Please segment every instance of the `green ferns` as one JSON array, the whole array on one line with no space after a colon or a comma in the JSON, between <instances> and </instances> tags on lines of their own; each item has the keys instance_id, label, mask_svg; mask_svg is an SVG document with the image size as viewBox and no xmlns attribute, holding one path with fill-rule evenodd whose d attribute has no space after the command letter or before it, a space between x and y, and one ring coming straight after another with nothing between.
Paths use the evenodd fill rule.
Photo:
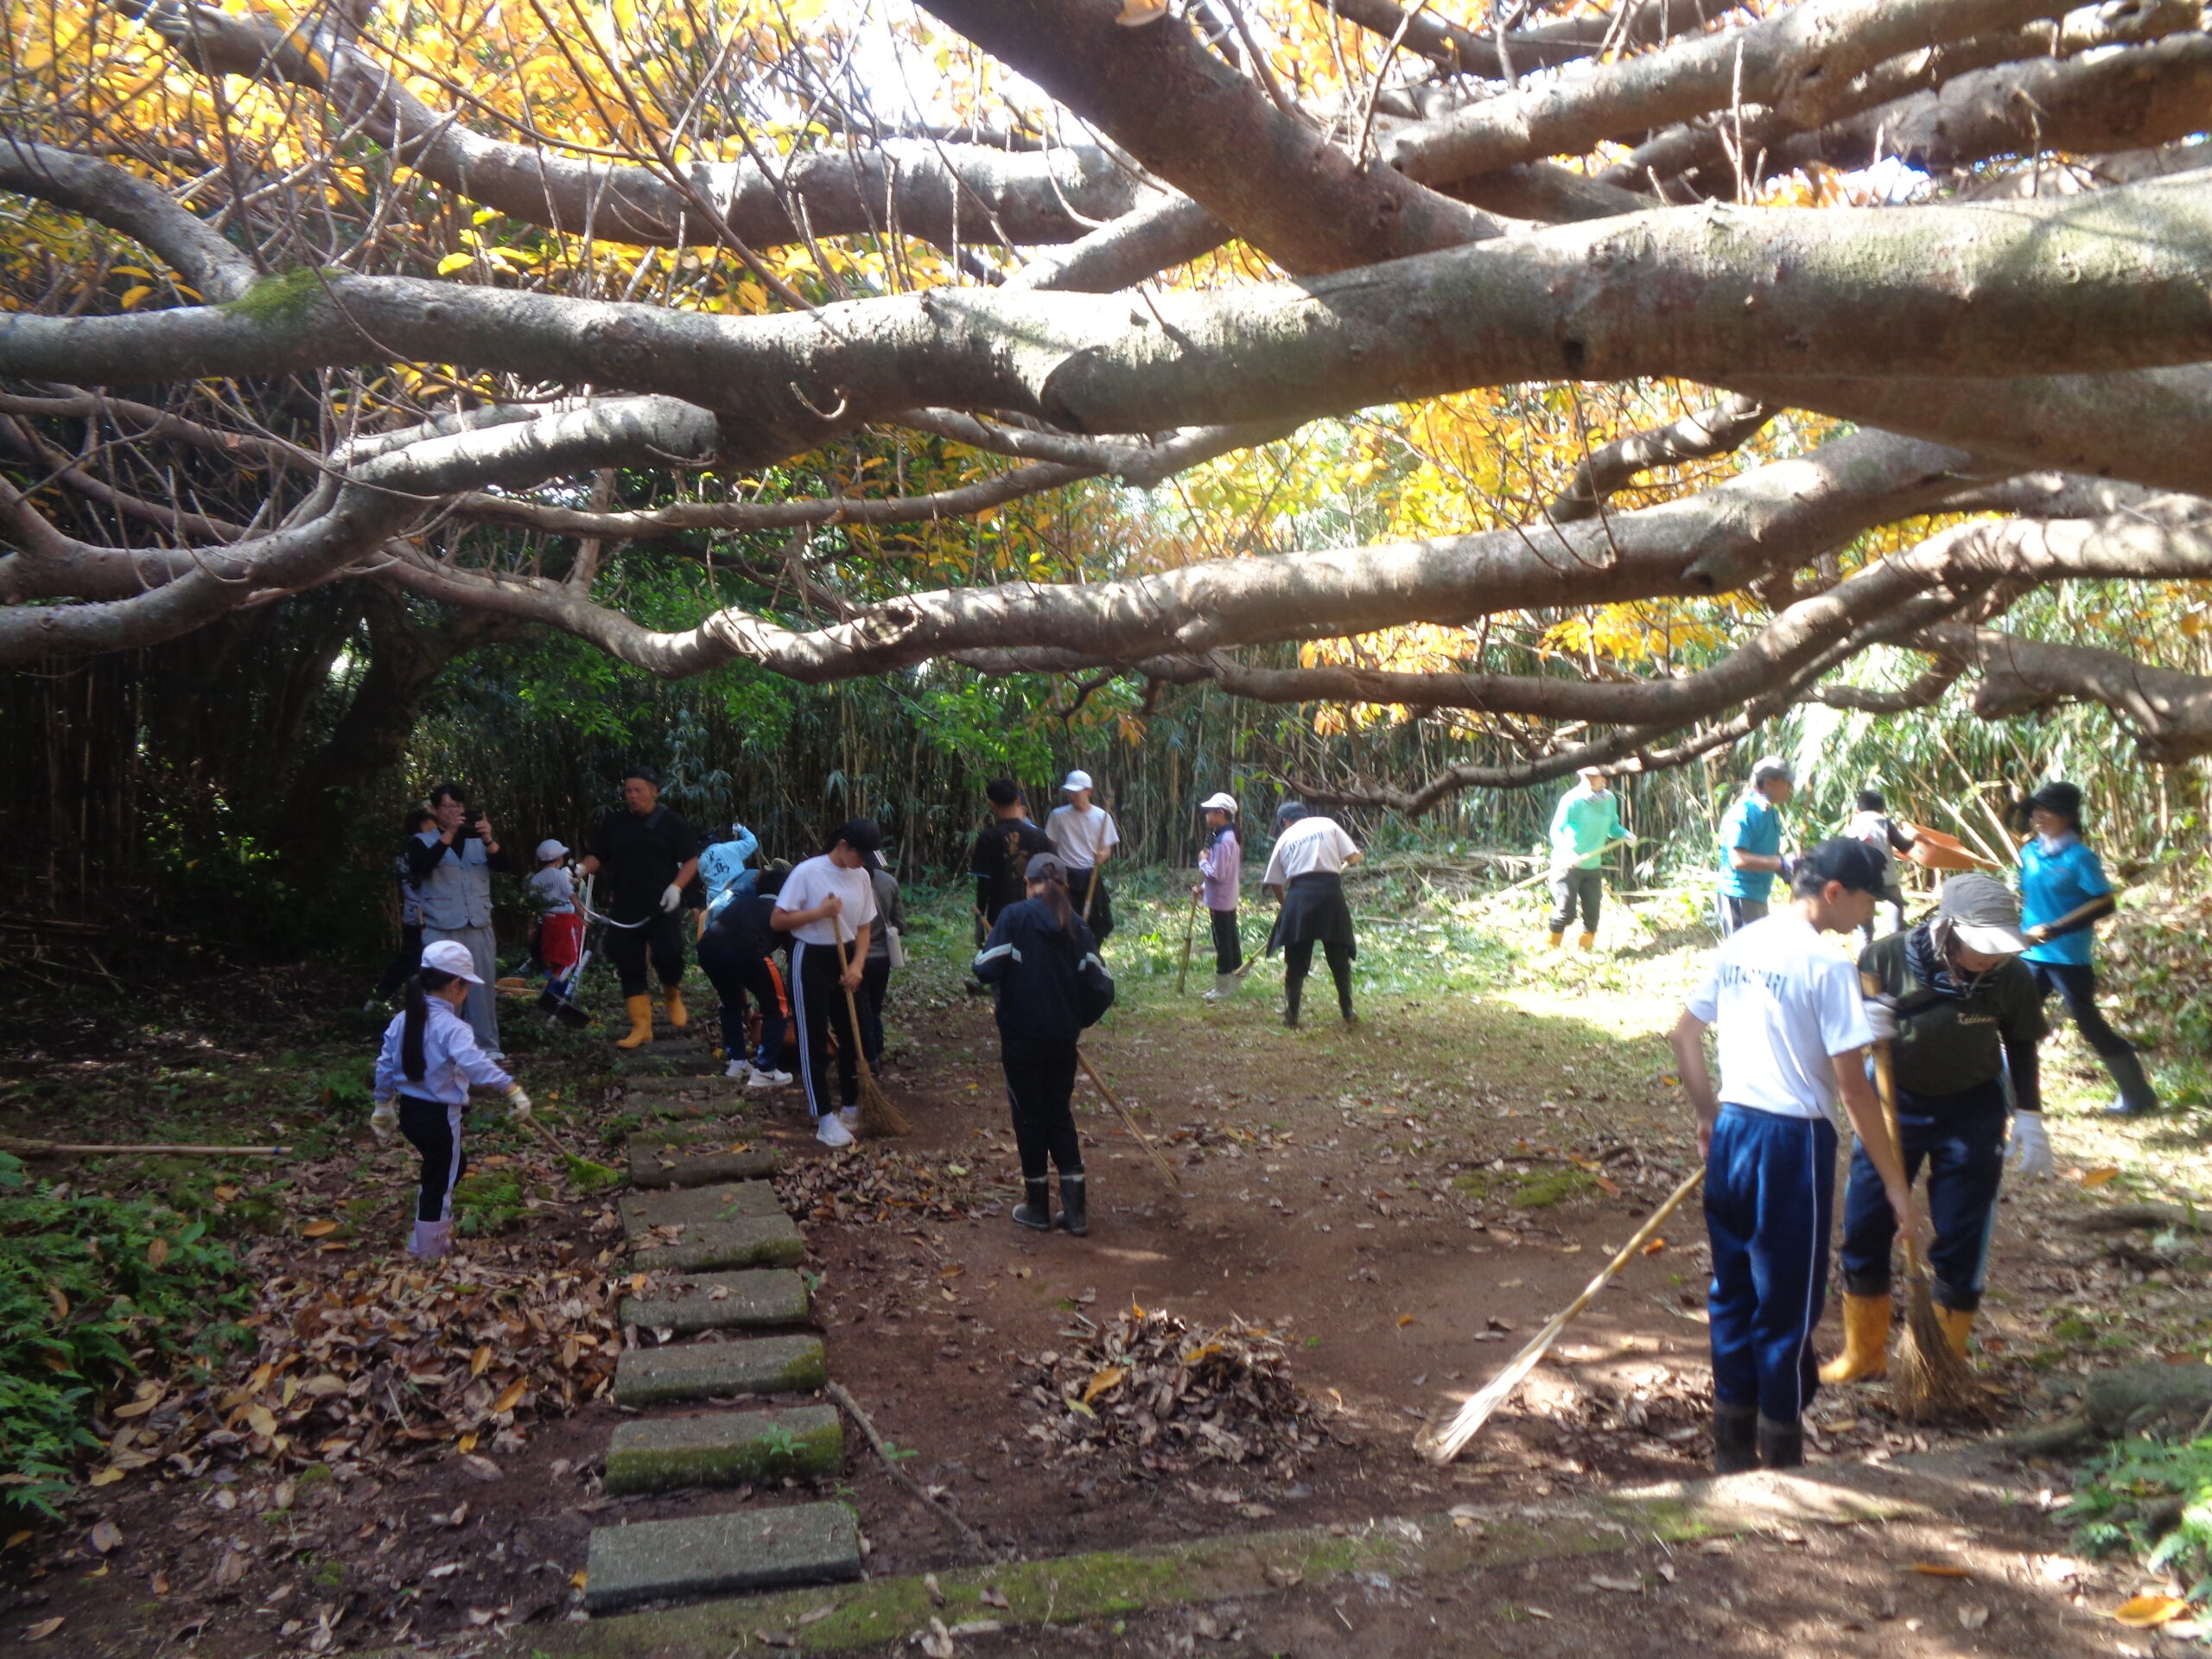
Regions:
<instances>
[{"instance_id":1,"label":"green ferns","mask_svg":"<svg viewBox=\"0 0 2212 1659\"><path fill-rule=\"evenodd\" d=\"M0 1501L52 1516L73 1465L101 1444L89 1426L99 1397L151 1365L158 1369L217 1351L246 1335L231 1317L245 1312L251 1298L239 1283L240 1266L228 1247L204 1236L204 1224L158 1205L86 1193L62 1196L24 1192L21 1164L0 1159Z\"/></svg>"},{"instance_id":2,"label":"green ferns","mask_svg":"<svg viewBox=\"0 0 2212 1659\"><path fill-rule=\"evenodd\" d=\"M2098 1555L2125 1548L2153 1571L2171 1571L2190 1583L2188 1598L2194 1602L2212 1592L2212 1437L2185 1442L2133 1439L2116 1444L2089 1470L2062 1514L2085 1550Z\"/></svg>"}]
</instances>

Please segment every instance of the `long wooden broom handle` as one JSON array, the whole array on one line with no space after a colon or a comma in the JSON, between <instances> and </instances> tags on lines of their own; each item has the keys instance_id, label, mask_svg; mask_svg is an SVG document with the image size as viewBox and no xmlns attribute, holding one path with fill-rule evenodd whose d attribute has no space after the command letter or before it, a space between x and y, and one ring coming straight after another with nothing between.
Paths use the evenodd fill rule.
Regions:
<instances>
[{"instance_id":1,"label":"long wooden broom handle","mask_svg":"<svg viewBox=\"0 0 2212 1659\"><path fill-rule=\"evenodd\" d=\"M1873 1045L1875 1084L1892 1154L1901 1172L1905 1168L1897 1106L1893 1056L1890 1039L1884 1039ZM1910 1274L1916 1282L1923 1275L1916 1239L1908 1229L1904 1242ZM1869 997L1882 995L1881 983L1874 975L1862 971L1860 975L1863 993Z\"/></svg>"},{"instance_id":2,"label":"long wooden broom handle","mask_svg":"<svg viewBox=\"0 0 2212 1659\"><path fill-rule=\"evenodd\" d=\"M1189 917L1186 925L1186 932L1175 991L1179 996L1185 993L1194 942L1196 917L1203 901L1200 896L1194 895Z\"/></svg>"},{"instance_id":3,"label":"long wooden broom handle","mask_svg":"<svg viewBox=\"0 0 2212 1659\"><path fill-rule=\"evenodd\" d=\"M861 1027L854 991L845 982L845 976L849 973L849 959L841 931L836 930L833 918L833 925L840 967L840 986L848 1005L849 1024L853 1037L857 1076L864 1084L873 1087L873 1076L866 1059L861 1036Z\"/></svg>"},{"instance_id":4,"label":"long wooden broom handle","mask_svg":"<svg viewBox=\"0 0 2212 1659\"><path fill-rule=\"evenodd\" d=\"M1092 1065L1088 1058L1078 1048L1077 1058L1083 1070L1122 1121L1126 1130L1147 1153L1173 1191L1179 1194L1182 1191L1181 1184L1172 1166L1138 1128L1131 1116Z\"/></svg>"}]
</instances>

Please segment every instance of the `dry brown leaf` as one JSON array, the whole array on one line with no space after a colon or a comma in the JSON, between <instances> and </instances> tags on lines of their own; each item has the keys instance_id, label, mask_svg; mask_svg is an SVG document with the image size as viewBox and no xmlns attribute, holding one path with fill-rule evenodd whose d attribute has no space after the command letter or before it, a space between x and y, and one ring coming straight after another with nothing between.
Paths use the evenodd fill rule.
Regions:
<instances>
[{"instance_id":1,"label":"dry brown leaf","mask_svg":"<svg viewBox=\"0 0 2212 1659\"><path fill-rule=\"evenodd\" d=\"M118 1548L123 1543L123 1535L120 1529L111 1519L102 1517L91 1529L88 1539L89 1545L96 1553L104 1555Z\"/></svg>"},{"instance_id":2,"label":"dry brown leaf","mask_svg":"<svg viewBox=\"0 0 2212 1659\"><path fill-rule=\"evenodd\" d=\"M2094 1189L2111 1182L2121 1173L2117 1166L2105 1166L2085 1170L2080 1177L2080 1183L2084 1188Z\"/></svg>"},{"instance_id":3,"label":"dry brown leaf","mask_svg":"<svg viewBox=\"0 0 2212 1659\"><path fill-rule=\"evenodd\" d=\"M528 1390L527 1378L518 1376L501 1393L492 1408L493 1414L496 1415L512 1411Z\"/></svg>"},{"instance_id":4,"label":"dry brown leaf","mask_svg":"<svg viewBox=\"0 0 2212 1659\"><path fill-rule=\"evenodd\" d=\"M48 1285L48 1294L57 1319L65 1319L70 1315L71 1305L66 1294L57 1287Z\"/></svg>"},{"instance_id":5,"label":"dry brown leaf","mask_svg":"<svg viewBox=\"0 0 2212 1659\"><path fill-rule=\"evenodd\" d=\"M1089 1404L1122 1381L1127 1374L1123 1367L1109 1366L1097 1370L1090 1377L1081 1397L1084 1403Z\"/></svg>"},{"instance_id":6,"label":"dry brown leaf","mask_svg":"<svg viewBox=\"0 0 2212 1659\"><path fill-rule=\"evenodd\" d=\"M487 1344L479 1346L472 1355L468 1369L469 1376L473 1378L479 1376L489 1367L493 1359L493 1351Z\"/></svg>"},{"instance_id":7,"label":"dry brown leaf","mask_svg":"<svg viewBox=\"0 0 2212 1659\"><path fill-rule=\"evenodd\" d=\"M987 1585L979 1593L979 1598L984 1604L1001 1610L1007 1610L1009 1606L1008 1599L1001 1589L995 1585Z\"/></svg>"},{"instance_id":8,"label":"dry brown leaf","mask_svg":"<svg viewBox=\"0 0 2212 1659\"><path fill-rule=\"evenodd\" d=\"M339 1230L340 1223L334 1219L326 1218L308 1224L302 1230L302 1236L309 1239L325 1238Z\"/></svg>"},{"instance_id":9,"label":"dry brown leaf","mask_svg":"<svg viewBox=\"0 0 2212 1659\"><path fill-rule=\"evenodd\" d=\"M1661 1236L1655 1236L1643 1248L1641 1253L1646 1255L1655 1255L1662 1252L1668 1248L1666 1239Z\"/></svg>"},{"instance_id":10,"label":"dry brown leaf","mask_svg":"<svg viewBox=\"0 0 2212 1659\"><path fill-rule=\"evenodd\" d=\"M1977 1630L1986 1626L1989 1620L1991 1610L1984 1604L1971 1604L1958 1609L1958 1621L1962 1628L1968 1630Z\"/></svg>"},{"instance_id":11,"label":"dry brown leaf","mask_svg":"<svg viewBox=\"0 0 2212 1659\"><path fill-rule=\"evenodd\" d=\"M1972 1575L1968 1568L1950 1564L1930 1562L1915 1562L1907 1570L1924 1575L1945 1578L1966 1579Z\"/></svg>"},{"instance_id":12,"label":"dry brown leaf","mask_svg":"<svg viewBox=\"0 0 2212 1659\"><path fill-rule=\"evenodd\" d=\"M24 1636L27 1641L35 1642L42 1640L60 1630L66 1622L66 1616L57 1616L30 1625L25 1630Z\"/></svg>"},{"instance_id":13,"label":"dry brown leaf","mask_svg":"<svg viewBox=\"0 0 2212 1659\"><path fill-rule=\"evenodd\" d=\"M234 1185L225 1184L215 1186L213 1194L219 1201L226 1203L233 1201L241 1195L242 1189Z\"/></svg>"},{"instance_id":14,"label":"dry brown leaf","mask_svg":"<svg viewBox=\"0 0 2212 1659\"><path fill-rule=\"evenodd\" d=\"M157 1236L151 1241L147 1249L146 1259L149 1266L157 1268L162 1266L168 1258L170 1248L167 1238Z\"/></svg>"},{"instance_id":15,"label":"dry brown leaf","mask_svg":"<svg viewBox=\"0 0 2212 1659\"><path fill-rule=\"evenodd\" d=\"M1122 8L1114 21L1122 27L1139 28L1156 22L1168 15L1166 3L1147 3L1147 0L1123 0Z\"/></svg>"}]
</instances>

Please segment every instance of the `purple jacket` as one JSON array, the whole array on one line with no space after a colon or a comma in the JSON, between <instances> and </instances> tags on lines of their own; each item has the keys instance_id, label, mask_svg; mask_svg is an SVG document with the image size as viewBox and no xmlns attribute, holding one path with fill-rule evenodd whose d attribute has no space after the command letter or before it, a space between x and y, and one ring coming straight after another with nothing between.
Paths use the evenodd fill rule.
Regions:
<instances>
[{"instance_id":1,"label":"purple jacket","mask_svg":"<svg viewBox=\"0 0 2212 1659\"><path fill-rule=\"evenodd\" d=\"M1198 868L1202 876L1203 901L1209 910L1228 912L1238 908L1241 851L1234 828L1225 828L1213 842L1198 855Z\"/></svg>"}]
</instances>

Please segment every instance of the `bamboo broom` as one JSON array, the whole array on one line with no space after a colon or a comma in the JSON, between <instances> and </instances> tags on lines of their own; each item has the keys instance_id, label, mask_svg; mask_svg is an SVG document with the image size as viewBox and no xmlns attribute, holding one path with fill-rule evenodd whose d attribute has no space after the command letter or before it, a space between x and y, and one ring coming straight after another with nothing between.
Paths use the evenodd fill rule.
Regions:
<instances>
[{"instance_id":1,"label":"bamboo broom","mask_svg":"<svg viewBox=\"0 0 2212 1659\"><path fill-rule=\"evenodd\" d=\"M1890 1373L1892 1403L1901 1417L1912 1421L1935 1421L1961 1414L1976 1403L1971 1368L1953 1347L1936 1308L1916 1238L1909 1231L1903 1241L1907 1266L1907 1319ZM1875 1082L1891 1152L1903 1167L1902 1146L1897 1113L1891 1043L1885 1039L1876 1043L1874 1055ZM1880 995L1880 983L1873 975L1861 973L1862 987L1869 996Z\"/></svg>"},{"instance_id":2,"label":"bamboo broom","mask_svg":"<svg viewBox=\"0 0 2212 1659\"><path fill-rule=\"evenodd\" d=\"M187 1144L73 1143L46 1140L0 1136L0 1152L23 1157L86 1155L187 1155L267 1157L288 1155L295 1149L288 1146L226 1146Z\"/></svg>"},{"instance_id":3,"label":"bamboo broom","mask_svg":"<svg viewBox=\"0 0 2212 1659\"><path fill-rule=\"evenodd\" d=\"M1417 1446L1429 1460L1441 1465L1453 1459L1553 1346L1565 1328L1655 1236L1660 1225L1688 1198L1705 1177L1702 1165L1682 1181L1577 1297L1540 1331L1489 1383L1465 1402L1447 1427L1425 1430L1417 1440Z\"/></svg>"},{"instance_id":4,"label":"bamboo broom","mask_svg":"<svg viewBox=\"0 0 2212 1659\"><path fill-rule=\"evenodd\" d=\"M854 1059L858 1075L861 1135L870 1138L884 1138L911 1134L913 1126L885 1096L868 1065L861 1036L861 1027L853 989L844 981L849 971L849 961L841 928L836 930L836 919L832 918L841 970L840 982L849 1010L849 1027L854 1045Z\"/></svg>"}]
</instances>

